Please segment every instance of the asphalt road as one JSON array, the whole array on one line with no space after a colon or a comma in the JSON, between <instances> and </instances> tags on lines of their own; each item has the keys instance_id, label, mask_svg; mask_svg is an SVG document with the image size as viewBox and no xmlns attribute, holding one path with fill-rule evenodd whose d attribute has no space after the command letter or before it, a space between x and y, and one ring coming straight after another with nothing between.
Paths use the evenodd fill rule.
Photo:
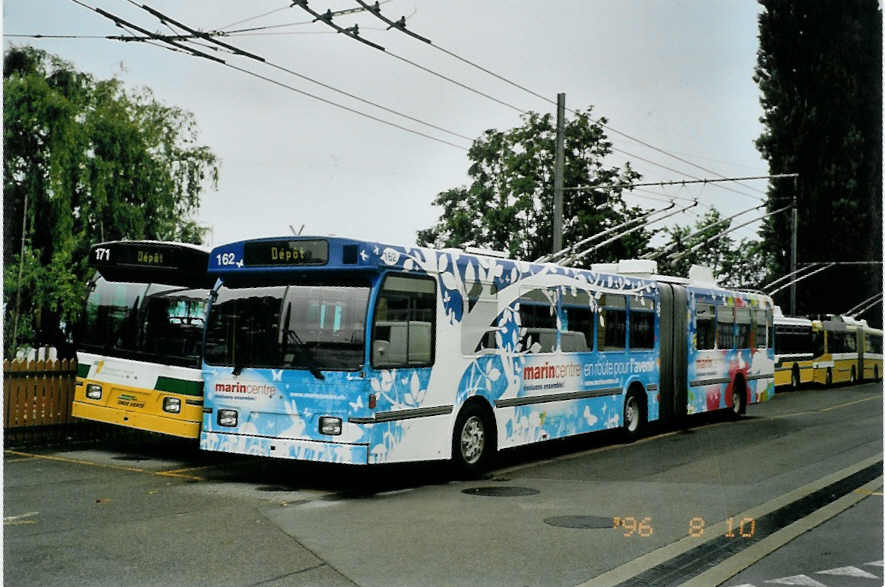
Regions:
<instances>
[{"instance_id":1,"label":"asphalt road","mask_svg":"<svg viewBox=\"0 0 885 587\"><path fill-rule=\"evenodd\" d=\"M750 406L746 417L736 422L715 415L690 419L682 429L660 430L630 445L607 433L505 452L488 478L478 481L453 480L447 468L438 464L369 468L338 467L200 453L187 443L160 441L148 436L76 450L45 452L6 450L4 457L4 583L8 585L444 585L767 584L882 585L882 384L864 384L827 390L812 389L780 394L765 404Z\"/></svg>"}]
</instances>

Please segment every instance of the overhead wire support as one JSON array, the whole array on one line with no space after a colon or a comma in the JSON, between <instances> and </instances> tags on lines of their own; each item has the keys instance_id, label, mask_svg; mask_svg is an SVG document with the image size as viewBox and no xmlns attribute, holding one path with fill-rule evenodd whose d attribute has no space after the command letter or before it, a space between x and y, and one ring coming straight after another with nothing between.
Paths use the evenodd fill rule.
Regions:
<instances>
[{"instance_id":1,"label":"overhead wire support","mask_svg":"<svg viewBox=\"0 0 885 587\"><path fill-rule=\"evenodd\" d=\"M579 253L573 254L561 261L560 264L566 266L570 265L595 251L632 233L647 227L652 224L659 222L665 219L688 210L698 205L698 201L694 201L691 205L681 208L654 220L648 221L626 231L620 233Z\"/></svg>"},{"instance_id":2,"label":"overhead wire support","mask_svg":"<svg viewBox=\"0 0 885 587\"><path fill-rule=\"evenodd\" d=\"M783 212L792 208L792 204L761 216L752 219L736 226L720 232L691 247L682 253L669 255L668 257L673 263L694 252L704 245L719 239L730 233L743 227L773 215Z\"/></svg>"},{"instance_id":3,"label":"overhead wire support","mask_svg":"<svg viewBox=\"0 0 885 587\"><path fill-rule=\"evenodd\" d=\"M379 109L445 133L469 141L473 141L470 137L451 131L439 126L400 112L363 98L349 92L344 91L279 65L269 62L263 57L247 52L228 44L214 39L210 36L206 37L204 33L197 31L142 3L140 7L162 21L168 21L195 35L207 38L211 42L228 49L237 54L254 59L270 67L290 74L330 90ZM133 0L129 1L137 5Z\"/></svg>"},{"instance_id":4,"label":"overhead wire support","mask_svg":"<svg viewBox=\"0 0 885 587\"><path fill-rule=\"evenodd\" d=\"M676 186L683 186L691 184L707 184L753 180L770 179L778 179L798 177L798 173L787 173L785 174L776 174L760 176L730 177L725 177L713 179L707 178L698 178L690 180L672 180L653 182L610 184L603 186L579 186L564 188L566 190L578 190L600 188L598 187L629 189L635 187L653 187Z\"/></svg>"},{"instance_id":5,"label":"overhead wire support","mask_svg":"<svg viewBox=\"0 0 885 587\"><path fill-rule=\"evenodd\" d=\"M787 283L782 285L774 290L766 291L767 295L772 296L786 288L791 286L805 279L830 268L834 266L834 263L829 263L817 269L794 279Z\"/></svg>"},{"instance_id":6,"label":"overhead wire support","mask_svg":"<svg viewBox=\"0 0 885 587\"><path fill-rule=\"evenodd\" d=\"M356 2L368 12L374 15L388 25L388 30L394 28L416 39L428 44L433 45L432 41L407 29L406 26L406 19L404 15L397 21L392 21L381 14L380 3L376 1L373 5L369 5L362 0L356 0Z\"/></svg>"},{"instance_id":7,"label":"overhead wire support","mask_svg":"<svg viewBox=\"0 0 885 587\"><path fill-rule=\"evenodd\" d=\"M466 151L466 147L401 125L369 114L322 97L244 68L228 63L223 60L206 54L176 43L171 43L173 47L157 45L162 48L178 52L186 52L192 55L202 57L246 74L332 106L397 129ZM93 8L77 0L71 0L77 4L94 11L118 24L122 28L130 24L119 17L102 10ZM150 39L159 38L156 34L131 24L131 29L132 28L147 35Z\"/></svg>"},{"instance_id":8,"label":"overhead wire support","mask_svg":"<svg viewBox=\"0 0 885 587\"><path fill-rule=\"evenodd\" d=\"M71 0L75 3L89 10L93 11L114 22L118 27L137 31L153 39L159 40L194 56L200 57L223 64L226 64L224 60L202 52L172 40L163 39L161 35L154 34L149 31L127 21L100 8L90 6L78 0Z\"/></svg>"},{"instance_id":9,"label":"overhead wire support","mask_svg":"<svg viewBox=\"0 0 885 587\"><path fill-rule=\"evenodd\" d=\"M552 262L569 254L577 248L608 235L617 230L633 225L646 219L650 216L664 212L675 207L675 203L671 199L670 205L665 208L651 211L586 238L557 252L542 256L535 260L536 263Z\"/></svg>"},{"instance_id":10,"label":"overhead wire support","mask_svg":"<svg viewBox=\"0 0 885 587\"><path fill-rule=\"evenodd\" d=\"M685 239L687 241L703 233L710 229L730 221L738 217L758 209L763 208L766 204L760 204L760 205L744 210L728 217L709 224L686 236ZM668 252L677 246L677 242L670 245L656 252L643 257L645 259L653 260Z\"/></svg>"},{"instance_id":11,"label":"overhead wire support","mask_svg":"<svg viewBox=\"0 0 885 587\"><path fill-rule=\"evenodd\" d=\"M386 49L382 46L362 38L359 34L359 30L357 25L347 28L341 27L333 22L335 14L332 10L328 10L324 13L319 13L310 8L308 4L308 0L293 0L291 7L299 6L314 17L314 22L320 21L335 29L335 30L371 47L386 53Z\"/></svg>"},{"instance_id":12,"label":"overhead wire support","mask_svg":"<svg viewBox=\"0 0 885 587\"><path fill-rule=\"evenodd\" d=\"M240 49L227 43L220 41L211 36L207 33L193 29L166 15L144 4L139 4L133 0L129 0L130 3L143 9L158 18L160 22L165 24L169 23L183 29L196 36L204 39L212 43L225 48L239 55L247 57L262 62L266 62L265 58L249 52Z\"/></svg>"}]
</instances>

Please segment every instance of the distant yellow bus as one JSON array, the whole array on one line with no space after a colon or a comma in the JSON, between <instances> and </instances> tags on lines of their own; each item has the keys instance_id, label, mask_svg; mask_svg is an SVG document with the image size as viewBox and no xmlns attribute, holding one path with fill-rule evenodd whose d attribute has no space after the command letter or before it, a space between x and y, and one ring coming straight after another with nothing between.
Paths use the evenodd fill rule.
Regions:
<instances>
[{"instance_id":1,"label":"distant yellow bus","mask_svg":"<svg viewBox=\"0 0 885 587\"><path fill-rule=\"evenodd\" d=\"M207 274L208 251L195 245L150 241L116 241L94 245L90 251L90 262L98 271L91 285L77 342L78 369L72 413L75 417L186 438L198 438L202 419L203 387L201 369L202 341L210 284Z\"/></svg>"},{"instance_id":2,"label":"distant yellow bus","mask_svg":"<svg viewBox=\"0 0 885 587\"><path fill-rule=\"evenodd\" d=\"M806 318L784 316L779 307L775 307L774 312L775 346L775 365L774 382L776 387L788 387L794 389L814 381L815 376L814 361L814 333L812 321Z\"/></svg>"},{"instance_id":3,"label":"distant yellow bus","mask_svg":"<svg viewBox=\"0 0 885 587\"><path fill-rule=\"evenodd\" d=\"M815 382L828 386L839 383L853 383L863 380L877 380L881 377L882 367L882 331L870 328L865 321L841 316L831 316L826 320L814 322L814 354Z\"/></svg>"}]
</instances>

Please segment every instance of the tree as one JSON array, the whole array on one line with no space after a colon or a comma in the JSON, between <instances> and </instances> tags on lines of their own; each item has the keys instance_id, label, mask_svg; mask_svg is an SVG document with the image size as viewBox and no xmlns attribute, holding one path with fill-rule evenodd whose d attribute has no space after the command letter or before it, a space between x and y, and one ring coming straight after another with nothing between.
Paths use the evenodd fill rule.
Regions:
<instances>
[{"instance_id":1,"label":"tree","mask_svg":"<svg viewBox=\"0 0 885 587\"><path fill-rule=\"evenodd\" d=\"M511 257L532 260L552 251L552 223L555 146L555 122L550 115L531 112L523 116L522 126L505 131L490 129L474 141L468 153L470 185L452 188L440 193L433 203L444 210L435 226L418 232L418 244L442 247L469 245L507 251ZM612 150L600 123L590 120L591 108L578 112L566 122L564 132L564 186L600 186L586 191L565 191L563 199L563 245L568 245L641 214L643 209L629 206L623 201L620 187L601 187L636 181L641 176L626 163L623 168L603 166L603 160ZM583 260L583 264L638 256L646 250L650 236L649 231L641 230L602 249L598 253Z\"/></svg>"},{"instance_id":2,"label":"tree","mask_svg":"<svg viewBox=\"0 0 885 587\"><path fill-rule=\"evenodd\" d=\"M217 186L218 172L217 159L208 147L197 144L197 128L192 114L159 102L149 90L127 91L118 79L97 80L55 56L31 47L13 47L4 54L4 333L6 357L12 355L20 341L49 342L59 336L59 324L75 324L81 310L89 274L86 254L91 243L127 238L199 242L201 232L194 219L205 185Z\"/></svg>"},{"instance_id":3,"label":"tree","mask_svg":"<svg viewBox=\"0 0 885 587\"><path fill-rule=\"evenodd\" d=\"M772 173L799 172L798 182L773 182L768 189L769 211L785 205L796 194L798 207L798 262L881 260L882 236L882 15L877 0L851 0L808 2L793 0L760 0L763 10L759 18L759 49L754 79L761 91L763 133L756 142ZM881 289L881 264L877 268L851 266L828 270L799 284L797 301L799 313L838 313ZM778 276L789 272L791 216L779 214L766 221L762 234L765 250L771 254ZM787 291L776 300L785 306Z\"/></svg>"},{"instance_id":4,"label":"tree","mask_svg":"<svg viewBox=\"0 0 885 587\"><path fill-rule=\"evenodd\" d=\"M758 288L768 280L770 263L769 255L760 240L742 239L737 243L729 234L705 244L679 260L671 261L668 257L688 250L729 229L733 222L730 220L717 225L722 219L721 213L713 207L704 216L698 219L694 227L675 225L664 231L670 239L661 247L669 252L657 260L659 273L668 275L687 276L692 263L710 267L719 284L732 288ZM694 232L700 232L696 236L688 238Z\"/></svg>"}]
</instances>

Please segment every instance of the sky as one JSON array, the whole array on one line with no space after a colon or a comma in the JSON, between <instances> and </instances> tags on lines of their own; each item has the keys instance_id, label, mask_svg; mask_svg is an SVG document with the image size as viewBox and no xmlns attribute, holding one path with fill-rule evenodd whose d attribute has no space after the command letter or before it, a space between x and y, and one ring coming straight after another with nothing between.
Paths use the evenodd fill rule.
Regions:
<instances>
[{"instance_id":1,"label":"sky","mask_svg":"<svg viewBox=\"0 0 885 587\"><path fill-rule=\"evenodd\" d=\"M445 49L549 98L565 92L567 109L593 107L594 116L605 116L610 127L685 160L681 161L613 132L607 132L617 150L607 163L621 166L626 159L648 181L767 175L768 169L753 145L761 132L759 91L752 79L758 45L758 4L749 0L556 0L552 2L491 0L391 0L381 5L382 14L394 20L406 15L409 29L433 41L433 47L391 29L366 12L334 18L342 28L358 24L361 36L388 49L381 52L338 33L284 0L192 2L144 0L149 6L193 28L207 31L276 26L225 36L224 41L275 64L466 137L475 138L487 129L507 129L521 125L520 111L555 112L556 106L469 66L437 49ZM210 229L207 245L250 238L291 234L291 227L313 235L330 234L404 245L415 244L417 231L434 225L442 211L431 204L438 192L468 183L466 150L367 119L223 65L146 44L97 39L25 39L9 34L102 35L127 34L101 15L70 0L4 0L3 9L4 44L30 44L56 54L100 79L117 77L130 88L149 86L160 101L194 113L200 140L220 157L219 190L205 190L197 221ZM767 182L645 188L626 197L629 203L655 209L667 205L666 197L699 198L701 214L712 205L729 215L759 204ZM470 141L397 117L244 57L212 52L229 63L318 96L462 146ZM127 0L82 0L153 32L171 34L155 17ZM514 109L466 90L387 54L392 53L512 105ZM310 8L318 12L356 7L354 0L311 0ZM667 221L694 225L694 210ZM753 237L758 223L735 234Z\"/></svg>"}]
</instances>

